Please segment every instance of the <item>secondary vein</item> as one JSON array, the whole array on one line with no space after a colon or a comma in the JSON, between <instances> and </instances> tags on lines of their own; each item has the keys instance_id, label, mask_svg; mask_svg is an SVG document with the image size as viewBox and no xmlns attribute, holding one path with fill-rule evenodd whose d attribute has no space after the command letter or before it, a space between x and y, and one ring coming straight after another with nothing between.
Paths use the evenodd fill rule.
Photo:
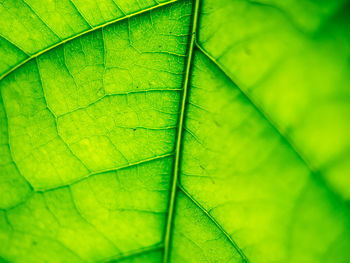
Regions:
<instances>
[{"instance_id":1,"label":"secondary vein","mask_svg":"<svg viewBox=\"0 0 350 263\"><path fill-rule=\"evenodd\" d=\"M205 56L224 74L240 91L247 99L250 103L263 117L276 131L280 136L289 146L302 161L308 168L312 173L316 173L316 169L311 165L292 142L290 138L287 135L282 132L278 126L258 104L244 91L243 90L230 75L224 67L210 54L199 44L196 41L196 48Z\"/></svg>"},{"instance_id":2,"label":"secondary vein","mask_svg":"<svg viewBox=\"0 0 350 263\"><path fill-rule=\"evenodd\" d=\"M147 247L145 247L135 250L113 257L100 261L98 262L115 262L117 261L126 259L145 254L152 252L153 252L162 248L162 244L157 244Z\"/></svg>"},{"instance_id":3,"label":"secondary vein","mask_svg":"<svg viewBox=\"0 0 350 263\"><path fill-rule=\"evenodd\" d=\"M335 191L333 189L322 175L320 171L310 163L308 159L304 155L300 149L295 145L290 137L282 131L279 126L262 108L249 94L242 89L240 85L238 85L236 81L220 63L196 41L195 44L196 48L214 64L230 81L234 84L250 103L269 124L296 155L307 168L310 172L311 176L317 181L324 185L335 198L341 203L346 206L346 203L342 197Z\"/></svg>"},{"instance_id":4,"label":"secondary vein","mask_svg":"<svg viewBox=\"0 0 350 263\"><path fill-rule=\"evenodd\" d=\"M197 30L199 10L200 0L194 0L194 5L192 21L192 29L190 43L187 56L186 69L184 78L183 91L180 108L180 114L178 122L178 127L175 150L175 157L173 171L173 175L171 184L170 197L168 209L168 214L166 226L165 230L163 262L166 263L169 261L172 230L175 207L177 184L180 171L180 163L182 147L182 140L184 128L184 123L188 93L190 79L192 64L193 56L193 52L195 45L196 34Z\"/></svg>"},{"instance_id":5,"label":"secondary vein","mask_svg":"<svg viewBox=\"0 0 350 263\"><path fill-rule=\"evenodd\" d=\"M77 178L73 180L60 185L55 186L48 188L42 188L34 187L35 192L46 192L55 190L67 187L78 183L91 177L95 175L101 174L109 172L114 172L132 167L143 164L162 159L164 159L173 155L173 153L168 153L161 155L152 157L135 162L126 164L118 167L115 167L107 169L91 172L81 177Z\"/></svg>"},{"instance_id":6,"label":"secondary vein","mask_svg":"<svg viewBox=\"0 0 350 263\"><path fill-rule=\"evenodd\" d=\"M184 193L187 198L188 198L210 219L223 234L228 240L241 257L244 263L248 263L249 261L248 259L242 250L232 238L226 231L216 220L198 201L193 198L181 184L178 185L178 186L180 190Z\"/></svg>"},{"instance_id":7,"label":"secondary vein","mask_svg":"<svg viewBox=\"0 0 350 263\"><path fill-rule=\"evenodd\" d=\"M10 74L11 73L23 65L35 58L61 45L79 37L107 26L115 23L144 13L170 4L179 1L177 0L170 0L170 1L162 3L130 14L125 16L114 19L110 21L94 27L89 28L89 29L70 37L56 43L44 49L33 54L10 69L0 76L0 81ZM17 46L15 45L18 48Z\"/></svg>"}]
</instances>

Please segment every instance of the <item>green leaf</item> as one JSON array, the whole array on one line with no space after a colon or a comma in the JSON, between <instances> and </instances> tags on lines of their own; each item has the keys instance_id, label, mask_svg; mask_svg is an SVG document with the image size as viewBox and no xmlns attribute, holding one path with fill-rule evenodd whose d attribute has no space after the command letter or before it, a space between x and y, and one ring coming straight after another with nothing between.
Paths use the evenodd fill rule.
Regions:
<instances>
[{"instance_id":1,"label":"green leaf","mask_svg":"<svg viewBox=\"0 0 350 263\"><path fill-rule=\"evenodd\" d=\"M2 0L0 8L0 262L175 262L314 262L349 263L350 235L349 202L350 198L350 36L349 5L345 0L325 1L307 0L303 1L183 0L159 1L153 0L70 0L50 1L28 0Z\"/></svg>"}]
</instances>

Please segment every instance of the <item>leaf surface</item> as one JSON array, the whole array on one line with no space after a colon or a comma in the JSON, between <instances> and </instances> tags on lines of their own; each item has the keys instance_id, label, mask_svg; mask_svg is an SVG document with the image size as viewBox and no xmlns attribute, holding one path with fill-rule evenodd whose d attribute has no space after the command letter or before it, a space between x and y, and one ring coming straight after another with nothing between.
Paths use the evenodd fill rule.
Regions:
<instances>
[{"instance_id":1,"label":"leaf surface","mask_svg":"<svg viewBox=\"0 0 350 263\"><path fill-rule=\"evenodd\" d=\"M350 110L349 77L350 29L346 1L319 2L315 1L275 1L189 0L167 1L62 1L8 0L0 4L0 86L1 90L0 121L0 192L0 260L14 262L349 262L350 241L349 188L350 138L348 134Z\"/></svg>"}]
</instances>

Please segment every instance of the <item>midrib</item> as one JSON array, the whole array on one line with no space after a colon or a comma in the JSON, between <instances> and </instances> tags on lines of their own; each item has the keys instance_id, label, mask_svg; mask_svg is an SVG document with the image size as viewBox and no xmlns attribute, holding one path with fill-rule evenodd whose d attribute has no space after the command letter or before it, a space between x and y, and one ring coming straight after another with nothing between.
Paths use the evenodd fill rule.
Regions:
<instances>
[{"instance_id":1,"label":"midrib","mask_svg":"<svg viewBox=\"0 0 350 263\"><path fill-rule=\"evenodd\" d=\"M163 263L169 262L171 239L172 235L174 212L175 212L176 194L178 187L178 179L180 171L180 166L182 146L182 140L184 128L184 122L186 110L186 105L188 94L190 77L191 73L192 64L193 56L193 52L195 45L199 11L200 0L194 0L194 5L192 13L192 22L191 27L192 27L190 43L189 44L185 73L183 83L183 90L182 97L180 103L180 113L178 123L178 128L176 140L175 151L175 157L173 169L172 179L170 191L170 196L168 208L168 214L166 226L165 231L164 246Z\"/></svg>"},{"instance_id":2,"label":"midrib","mask_svg":"<svg viewBox=\"0 0 350 263\"><path fill-rule=\"evenodd\" d=\"M165 236L163 245L157 245L154 249L152 246L149 250L152 250L162 248L164 249L163 259L163 263L168 263L170 259L170 255L174 213L176 204L176 196L177 190L181 190L181 186L178 184L178 180L180 172L180 167L182 147L182 142L186 109L192 65L194 49L199 47L196 44L196 38L199 14L200 0L194 0L194 4L192 12L191 36L187 53L187 58L184 78L183 83L183 91L180 103L180 113L178 123L178 127L176 139L173 170L169 196L170 194L168 209L168 213L165 231L164 230ZM28 62L49 51L79 37L103 28L107 26L144 13L156 9L166 6L178 1L180 0L170 0L170 1L158 4L158 5L132 13L91 28L54 44L30 56L0 76L0 81ZM196 202L195 203L203 212L204 210ZM140 251L135 254L141 254L145 251L141 250ZM130 253L130 255L123 256L123 258L133 255L134 253ZM242 258L246 259L245 255L243 254ZM149 251L148 248L144 250ZM238 247L238 253L240 250Z\"/></svg>"}]
</instances>

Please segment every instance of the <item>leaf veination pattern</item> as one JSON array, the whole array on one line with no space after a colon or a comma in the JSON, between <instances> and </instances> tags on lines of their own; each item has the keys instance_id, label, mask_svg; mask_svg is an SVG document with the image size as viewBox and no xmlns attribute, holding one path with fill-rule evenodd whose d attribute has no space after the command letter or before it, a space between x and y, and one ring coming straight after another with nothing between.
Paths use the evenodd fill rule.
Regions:
<instances>
[{"instance_id":1,"label":"leaf veination pattern","mask_svg":"<svg viewBox=\"0 0 350 263\"><path fill-rule=\"evenodd\" d=\"M158 8L162 6L170 4L177 1L178 0L171 0L166 2L165 2L148 8L131 14L127 14L123 13L123 17L112 20L102 24L101 25L93 26L89 24L90 29L84 31L71 37L64 39L60 39L60 41L55 44L48 47L32 55L25 54L28 56L28 57L4 73L0 76L0 81L12 72L34 58L35 58L63 44L72 40L80 37L81 36L97 30L119 21L124 20L129 18L152 10L153 9ZM84 18L84 20L88 23L86 19ZM83 15L81 16L84 17Z\"/></svg>"},{"instance_id":2,"label":"leaf veination pattern","mask_svg":"<svg viewBox=\"0 0 350 263\"><path fill-rule=\"evenodd\" d=\"M35 262L58 262L263 262L348 262L344 252L350 247L349 212L338 189L329 186L308 155L304 154L265 107L239 78L232 77L237 73L243 80L246 76L243 70L226 66L235 59L246 64L255 48L249 42L251 38L259 39L260 31L266 25L246 27L255 34L232 43L219 54L215 52L221 48L212 36L220 36L225 25L232 23L230 12L236 12L236 6L253 17L261 18L260 9L279 20L284 10L255 2L238 1L234 4L226 0L215 2L209 0L129 1L116 0L99 2L62 0L54 12L32 0L16 0L1 7L0 13L20 29L9 32L6 23L0 23L0 52L6 59L0 63L0 132L0 191L5 195L0 200L0 242L6 244L0 250L0 260ZM25 27L32 28L33 35L25 36L26 41L17 40ZM20 15L32 14L22 21L12 17L13 9ZM286 35L305 22L293 21L292 30L286 25ZM248 42L244 55L233 53ZM263 35L274 31L271 26ZM227 41L228 37L222 39L223 47Z\"/></svg>"},{"instance_id":3,"label":"leaf veination pattern","mask_svg":"<svg viewBox=\"0 0 350 263\"><path fill-rule=\"evenodd\" d=\"M194 4L193 20L192 25L192 30L188 53L187 56L186 70L185 72L184 79L183 92L181 101L180 114L178 124L178 129L175 150L175 154L174 169L171 187L170 196L168 216L165 234L165 240L164 257L163 261L164 263L168 262L170 254L170 247L172 227L175 208L176 193L178 185L178 178L180 171L180 162L182 147L182 140L184 128L184 123L186 108L188 91L191 72L192 61L193 57L193 50L195 42L198 22L199 8L200 1L196 0Z\"/></svg>"},{"instance_id":4,"label":"leaf veination pattern","mask_svg":"<svg viewBox=\"0 0 350 263\"><path fill-rule=\"evenodd\" d=\"M263 110L261 106L256 103L250 96L241 89L240 90L251 104L259 112L260 112L263 117L276 131L286 143L295 153L302 161L309 170L311 174L316 180L321 182L321 184L327 185L327 183L316 168L314 168L303 154L301 150L296 146L288 136L288 135L284 134L278 126L267 113ZM196 42L196 48L203 54L227 77L235 86L240 87L235 82L227 71L202 47ZM337 192L330 188L333 196L341 202L342 202L342 198Z\"/></svg>"}]
</instances>

